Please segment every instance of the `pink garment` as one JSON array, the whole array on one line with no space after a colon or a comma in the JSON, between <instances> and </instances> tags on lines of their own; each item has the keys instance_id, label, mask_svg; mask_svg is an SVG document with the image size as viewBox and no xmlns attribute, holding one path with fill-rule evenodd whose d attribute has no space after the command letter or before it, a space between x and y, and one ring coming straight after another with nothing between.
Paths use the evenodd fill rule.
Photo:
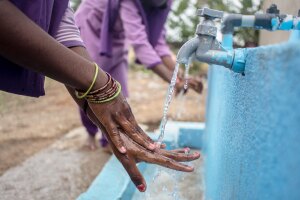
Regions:
<instances>
[{"instance_id":1,"label":"pink garment","mask_svg":"<svg viewBox=\"0 0 300 200\"><path fill-rule=\"evenodd\" d=\"M119 15L113 30L112 53L113 57L109 58L104 56L100 56L100 37L103 15L108 0L84 0L81 4L75 16L75 20L80 30L81 36L90 55L97 64L105 71L111 74L113 78L114 78L120 82L122 86L122 92L125 97L129 96L127 84L128 66L128 48L130 44L133 47L137 58L141 63L149 68L154 66L162 62L161 57L171 55L170 49L166 43L165 36L165 31L163 31L156 46L153 48L149 42L145 27L142 22L142 19L133 1L134 0L122 0L120 6ZM87 117L84 113L81 112L81 118L84 125L90 135L94 136L98 129ZM103 142L100 143L104 146Z\"/></svg>"},{"instance_id":2,"label":"pink garment","mask_svg":"<svg viewBox=\"0 0 300 200\"><path fill-rule=\"evenodd\" d=\"M145 27L142 23L142 20L137 8L132 0L122 0L120 5L119 16L114 27L113 42L113 54L112 58L105 57L99 55L99 45L102 19L103 17L103 13L106 7L107 0L84 0L75 15L75 20L80 30L82 38L88 51L92 57L103 69L109 73L113 70L118 76L114 77L116 79L121 82L127 82L127 78L124 73L128 67L123 65L124 61L127 62L129 44L134 48L136 56L141 63L149 68L161 63L161 57L171 55L170 50L165 40L165 30L162 34L157 45L153 48L149 42L148 39ZM128 96L127 85L126 83L123 87L125 96ZM118 69L122 74L117 74ZM125 69L121 69L121 67L125 67Z\"/></svg>"}]
</instances>

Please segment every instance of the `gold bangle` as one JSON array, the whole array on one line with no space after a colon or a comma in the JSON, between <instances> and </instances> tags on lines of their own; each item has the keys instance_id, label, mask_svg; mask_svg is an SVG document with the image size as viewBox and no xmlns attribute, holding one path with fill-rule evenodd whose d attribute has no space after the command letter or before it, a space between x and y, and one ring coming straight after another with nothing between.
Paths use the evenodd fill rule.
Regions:
<instances>
[{"instance_id":1,"label":"gold bangle","mask_svg":"<svg viewBox=\"0 0 300 200\"><path fill-rule=\"evenodd\" d=\"M89 94L93 87L95 83L98 76L99 68L97 64L95 63L94 62L95 69L95 73L92 83L88 89L83 95L79 95L79 92L77 91L75 91L76 96L78 99L82 99L84 98Z\"/></svg>"}]
</instances>

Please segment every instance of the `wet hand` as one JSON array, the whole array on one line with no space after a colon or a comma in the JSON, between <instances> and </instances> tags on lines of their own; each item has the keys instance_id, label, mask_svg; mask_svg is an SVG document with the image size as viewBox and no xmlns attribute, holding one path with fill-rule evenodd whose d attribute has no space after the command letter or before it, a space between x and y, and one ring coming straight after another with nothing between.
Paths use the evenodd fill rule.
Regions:
<instances>
[{"instance_id":1,"label":"wet hand","mask_svg":"<svg viewBox=\"0 0 300 200\"><path fill-rule=\"evenodd\" d=\"M202 93L203 88L203 84L200 78L196 77L191 77L187 79L187 85L188 83L187 87L188 86L185 90L184 85L186 84L186 80L180 77L178 77L175 87L175 95L178 95L182 90L184 94L186 94L189 88L193 89L196 92L200 94Z\"/></svg>"},{"instance_id":2,"label":"wet hand","mask_svg":"<svg viewBox=\"0 0 300 200\"><path fill-rule=\"evenodd\" d=\"M196 92L200 94L202 93L203 88L203 84L201 80L201 78L197 77L192 77L188 79L188 84L189 88L193 89Z\"/></svg>"},{"instance_id":3,"label":"wet hand","mask_svg":"<svg viewBox=\"0 0 300 200\"><path fill-rule=\"evenodd\" d=\"M184 149L174 150L169 151L164 149L157 149L154 151L150 151L135 142L131 139L125 134L121 134L121 138L126 146L127 152L124 154L120 153L115 146L111 146L115 155L121 163L140 192L145 192L147 187L146 182L143 176L137 168L136 163L144 161L145 162L160 165L172 169L185 172L191 172L195 169L192 167L179 162L185 162L195 160L200 157L200 153L196 152L192 154L186 154L186 151ZM110 139L107 140L111 143Z\"/></svg>"},{"instance_id":4,"label":"wet hand","mask_svg":"<svg viewBox=\"0 0 300 200\"><path fill-rule=\"evenodd\" d=\"M129 107L124 97L121 95L112 102L101 104L91 104L87 107L86 112L90 119L102 130L109 142L115 155L125 168L131 179L139 190L142 192L146 191L147 186L144 178L138 169L136 163L143 161L150 163L156 164L176 170L187 172L191 172L195 169L179 162L191 161L200 158L200 153L188 154L187 155L185 149L177 150L164 150L165 144L160 145L161 149L156 148L156 146L149 136L147 136L137 124ZM84 101L79 101L73 96L73 97L80 107L84 109ZM154 149L148 148L150 144L154 145ZM68 88L71 94L74 94L71 88ZM125 153L122 149L123 146L125 149Z\"/></svg>"},{"instance_id":5,"label":"wet hand","mask_svg":"<svg viewBox=\"0 0 300 200\"><path fill-rule=\"evenodd\" d=\"M134 117L130 107L127 102L125 98L120 94L117 98L112 101L106 103L98 104L89 103L89 107L94 115L92 120L97 124L101 124L106 131L108 139L111 140L111 144L121 153L126 153L126 146L124 142L121 137L121 135L125 135L133 141L148 150L154 151L156 145L138 125Z\"/></svg>"}]
</instances>

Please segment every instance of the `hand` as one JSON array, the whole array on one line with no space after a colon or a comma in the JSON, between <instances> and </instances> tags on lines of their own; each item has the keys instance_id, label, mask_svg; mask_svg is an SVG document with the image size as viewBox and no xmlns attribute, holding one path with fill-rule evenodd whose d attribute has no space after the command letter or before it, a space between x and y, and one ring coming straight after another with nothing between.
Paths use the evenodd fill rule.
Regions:
<instances>
[{"instance_id":1,"label":"hand","mask_svg":"<svg viewBox=\"0 0 300 200\"><path fill-rule=\"evenodd\" d=\"M184 84L185 86L186 80L184 78L178 77L177 80L175 87L175 95L178 95L183 90L185 95L190 87L192 89L196 92L200 94L202 94L201 93L203 89L203 85L201 79L197 77L192 77L188 78L188 88L186 89L184 89Z\"/></svg>"},{"instance_id":2,"label":"hand","mask_svg":"<svg viewBox=\"0 0 300 200\"><path fill-rule=\"evenodd\" d=\"M139 190L141 192L146 192L147 185L143 176L137 168L136 163L143 161L149 163L156 164L172 169L185 172L191 172L195 169L179 162L185 162L194 160L200 158L200 153L196 152L192 154L185 154L185 150L174 150L170 151L162 149L157 149L154 151L149 151L140 145L131 140L126 134L122 134L121 136L125 144L127 149L127 153L123 154L119 153L117 149L113 146L112 148L114 153L125 169L133 182Z\"/></svg>"},{"instance_id":3,"label":"hand","mask_svg":"<svg viewBox=\"0 0 300 200\"><path fill-rule=\"evenodd\" d=\"M189 154L185 154L185 150L174 150L170 151L164 150L165 144L160 145L162 149L155 149L151 152L144 147L148 145L141 145L137 142L130 138L130 134L124 132L124 130L114 122L113 124L117 126L117 136L114 136L114 134L109 134L105 126L97 119L106 117L107 113L102 114L98 113L98 115L103 117L96 117L97 110L113 107L119 107L124 108L125 112L119 114L130 115L125 122L118 122L120 123L124 123L131 127L134 126L135 131L132 133L136 133L136 137L140 137L145 143L154 143L142 130L137 124L126 101L121 95L120 97L107 105L99 104L91 104L87 109L87 114L92 121L98 126L105 135L109 142L115 155L125 168L131 179L140 191L143 192L146 190L146 183L143 177L136 166L136 163L143 161L156 164L167 167L173 169L188 172L194 171L192 167L179 163L180 162L190 161L200 158L200 153ZM74 91L71 87L67 87L71 95L80 107L83 109L84 101L76 99L74 95ZM121 152L118 147L113 140L120 141L120 144L126 148L126 152L124 153ZM113 112L107 111L111 117ZM109 123L106 119L102 120L107 123ZM92 111L91 107L97 108ZM116 108L112 109L115 111ZM99 105L104 105L100 107ZM129 122L129 118L131 121Z\"/></svg>"},{"instance_id":4,"label":"hand","mask_svg":"<svg viewBox=\"0 0 300 200\"><path fill-rule=\"evenodd\" d=\"M164 149L166 145L162 145L162 149L155 149L154 151L150 151L145 148L132 140L127 134L120 130L120 136L127 150L125 154L119 152L119 151L112 141L110 136L107 133L103 125L98 121L93 113L89 112L89 117L100 127L102 131L106 136L112 148L113 152L118 159L122 164L125 169L129 175L131 179L138 189L142 192L146 191L147 186L144 178L138 169L136 163L144 161L150 163L157 164L168 168L180 171L191 172L195 169L179 162L185 162L195 160L200 157L200 153L196 152L192 154L186 154L186 151L183 149L173 150L169 151Z\"/></svg>"},{"instance_id":5,"label":"hand","mask_svg":"<svg viewBox=\"0 0 300 200\"><path fill-rule=\"evenodd\" d=\"M188 79L188 86L196 92L200 94L202 93L203 88L203 84L201 80L201 78L197 77L192 77Z\"/></svg>"},{"instance_id":6,"label":"hand","mask_svg":"<svg viewBox=\"0 0 300 200\"><path fill-rule=\"evenodd\" d=\"M120 94L117 98L110 102L105 103L101 104L97 104L89 103L89 107L94 115L93 120L96 124L101 124L107 132L107 137L111 140L112 146L116 147L120 153L126 153L126 147L121 137L122 133L126 135L135 142L140 145L146 149L153 151L156 146L153 140L151 140L143 130L139 127L125 98Z\"/></svg>"}]
</instances>

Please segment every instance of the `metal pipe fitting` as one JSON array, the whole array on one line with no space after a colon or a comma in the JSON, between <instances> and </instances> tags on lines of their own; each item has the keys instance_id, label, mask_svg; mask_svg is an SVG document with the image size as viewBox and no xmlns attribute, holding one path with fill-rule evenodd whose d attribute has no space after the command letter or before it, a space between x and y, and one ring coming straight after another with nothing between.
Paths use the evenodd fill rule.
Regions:
<instances>
[{"instance_id":1,"label":"metal pipe fitting","mask_svg":"<svg viewBox=\"0 0 300 200\"><path fill-rule=\"evenodd\" d=\"M234 30L235 27L250 27L260 30L258 29L263 29L271 31L282 30L300 30L300 19L299 15L298 17L292 15L280 14L280 10L278 10L276 5L272 4L267 10L267 12L263 14L248 15L234 14L225 14L225 15L222 21L221 32L224 34L232 34Z\"/></svg>"},{"instance_id":2,"label":"metal pipe fitting","mask_svg":"<svg viewBox=\"0 0 300 200\"><path fill-rule=\"evenodd\" d=\"M199 37L193 37L195 38L191 39L184 44L180 49L177 55L177 62L181 64L188 64L190 58L196 51L200 42L199 41Z\"/></svg>"},{"instance_id":3,"label":"metal pipe fitting","mask_svg":"<svg viewBox=\"0 0 300 200\"><path fill-rule=\"evenodd\" d=\"M177 62L183 64L188 64L190 59L193 55L196 60L210 64L221 65L236 72L240 73L244 73L245 62L242 56L236 57L239 59L235 61L235 50L230 50L226 51L222 46L216 39L217 32L217 28L213 20L219 18L223 18L223 12L206 8L198 10L198 15L204 18L201 23L198 24L196 32L196 37L190 40L183 45L179 51L177 57Z\"/></svg>"}]
</instances>

